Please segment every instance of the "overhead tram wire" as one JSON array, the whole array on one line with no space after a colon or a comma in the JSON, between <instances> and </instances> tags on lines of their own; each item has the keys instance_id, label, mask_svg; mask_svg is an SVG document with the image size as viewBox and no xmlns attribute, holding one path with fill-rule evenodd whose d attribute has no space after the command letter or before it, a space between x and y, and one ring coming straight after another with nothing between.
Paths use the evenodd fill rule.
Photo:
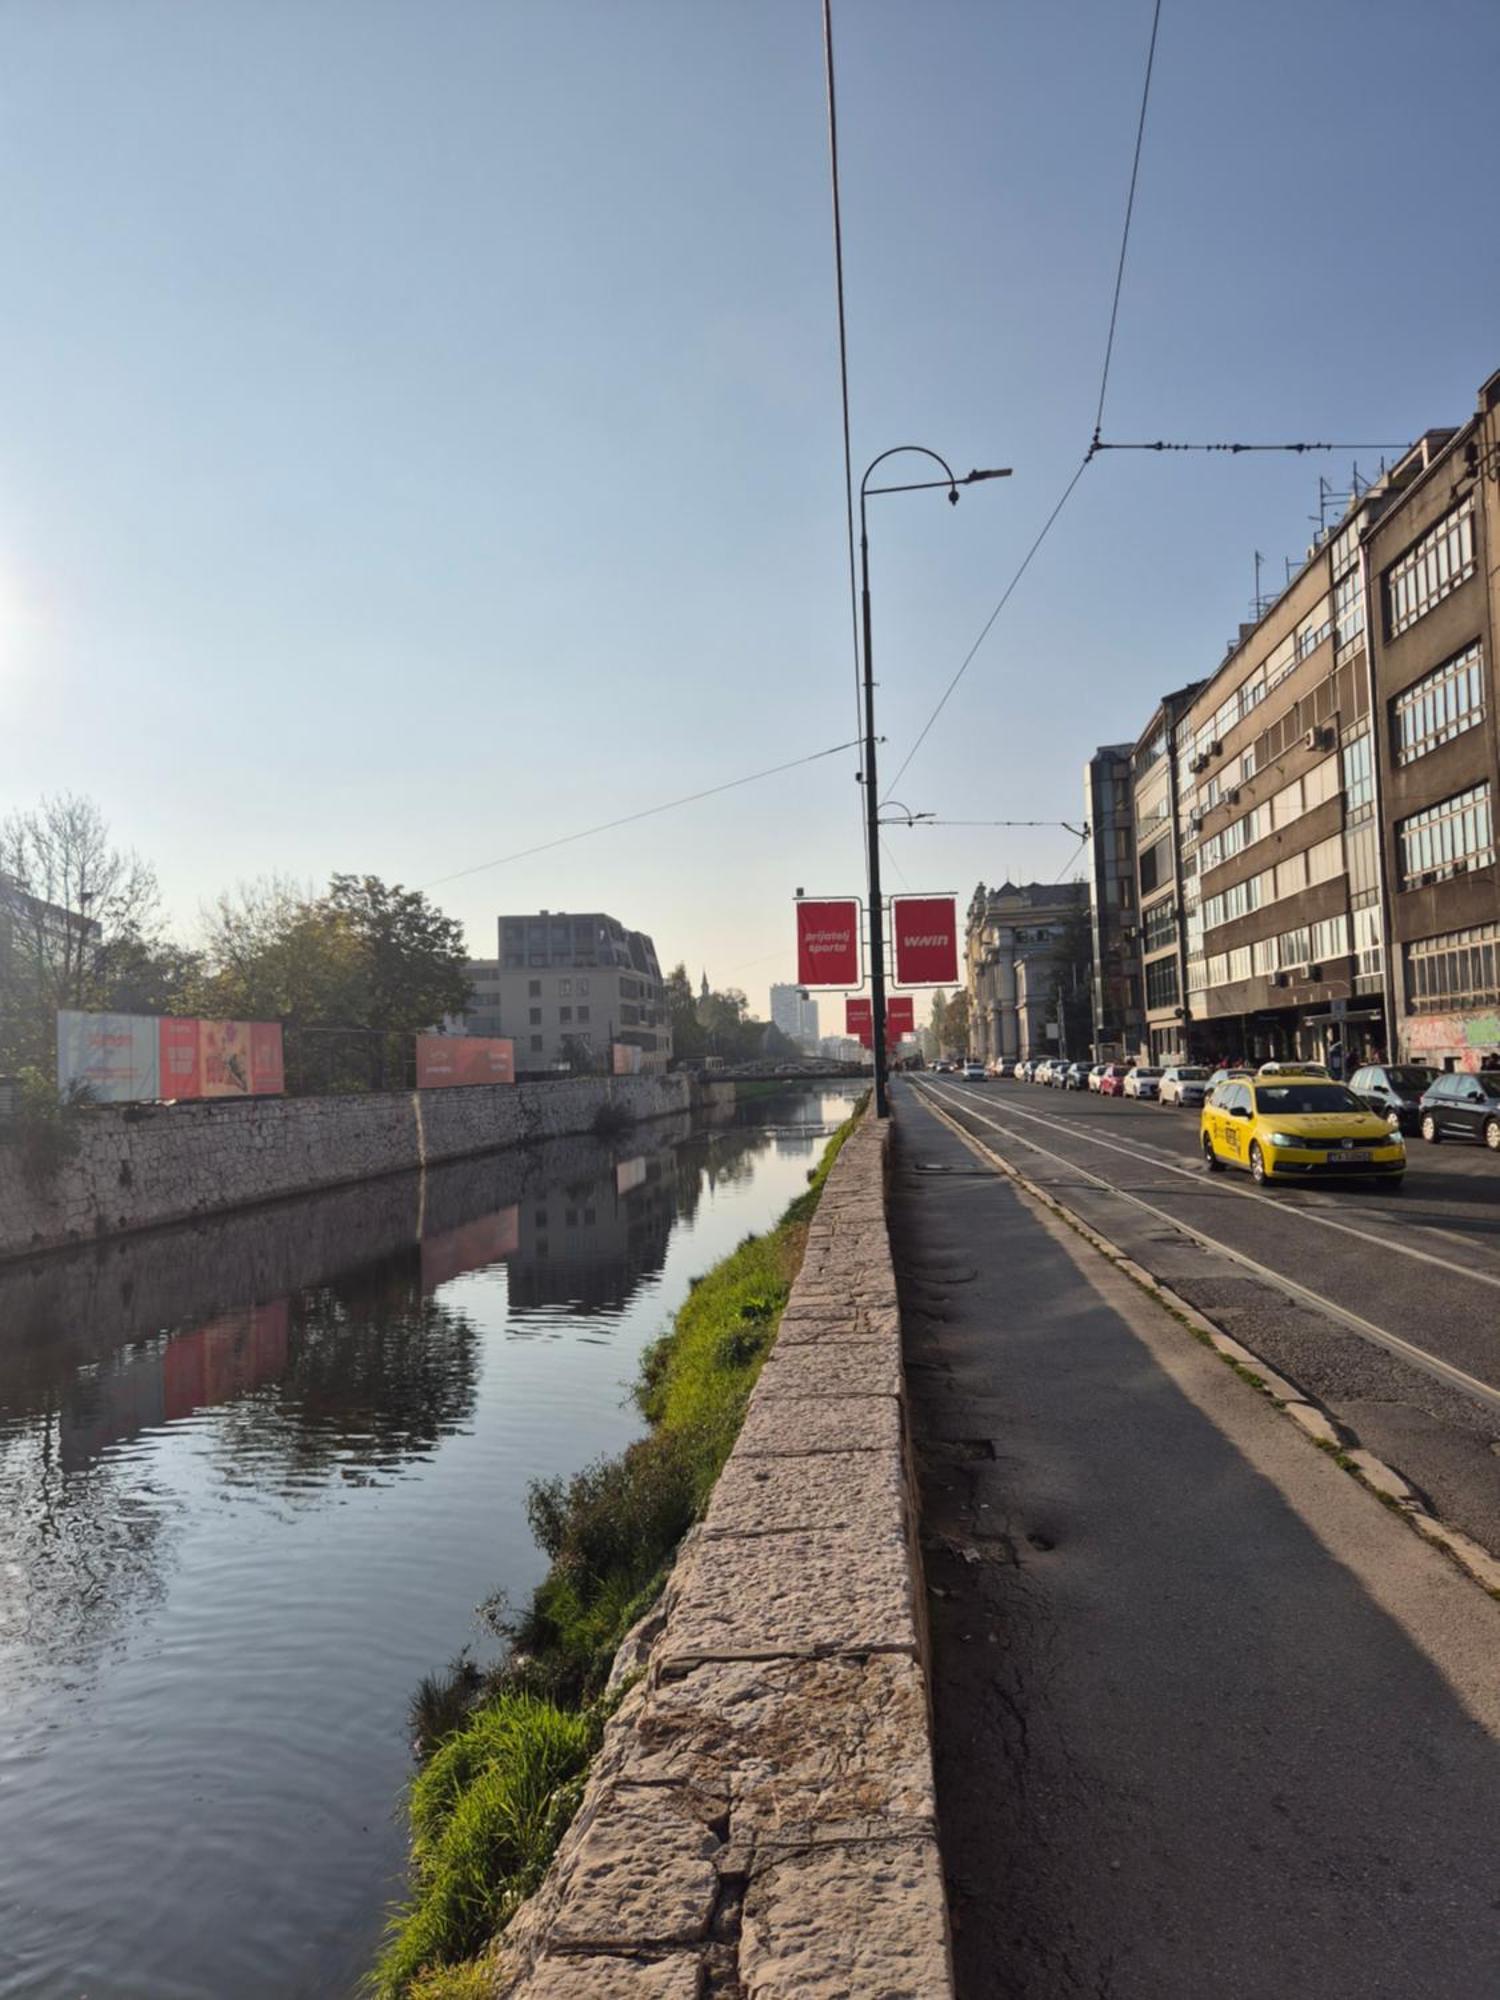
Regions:
<instances>
[{"instance_id":1,"label":"overhead tram wire","mask_svg":"<svg viewBox=\"0 0 1500 2000\"><path fill-rule=\"evenodd\" d=\"M1033 560L1053 528L1098 449L1125 270L1163 0L1155 0L1126 205L1101 374L1093 439L976 639L950 681L891 782L892 787L901 778L935 724Z\"/></svg>"},{"instance_id":2,"label":"overhead tram wire","mask_svg":"<svg viewBox=\"0 0 1500 2000\"><path fill-rule=\"evenodd\" d=\"M1409 448L1408 444L1380 443L1341 443L1310 441L1285 443L1265 442L1174 442L1162 440L1146 442L1103 442L1096 434L1089 451L1089 457L1108 451L1241 454L1248 453L1308 453L1370 451L1405 453Z\"/></svg>"},{"instance_id":3,"label":"overhead tram wire","mask_svg":"<svg viewBox=\"0 0 1500 2000\"><path fill-rule=\"evenodd\" d=\"M821 760L859 746L862 738L856 738L786 762L583 829L453 872L420 885L423 891L521 860L624 826L677 809Z\"/></svg>"}]
</instances>

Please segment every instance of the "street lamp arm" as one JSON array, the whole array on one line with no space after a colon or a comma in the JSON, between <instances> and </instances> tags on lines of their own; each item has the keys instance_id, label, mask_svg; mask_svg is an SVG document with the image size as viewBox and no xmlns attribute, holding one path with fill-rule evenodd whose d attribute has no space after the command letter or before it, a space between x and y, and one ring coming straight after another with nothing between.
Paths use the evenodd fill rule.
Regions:
<instances>
[{"instance_id":1,"label":"street lamp arm","mask_svg":"<svg viewBox=\"0 0 1500 2000\"><path fill-rule=\"evenodd\" d=\"M876 457L867 468L861 482L861 497L869 490L868 481L879 465L889 458L906 453L912 453L926 457L940 467L946 476L942 482L928 482L933 485L943 484L953 488L958 482L946 460L938 453L928 448L914 445L904 445L890 448ZM899 488L889 490L908 490Z\"/></svg>"}]
</instances>

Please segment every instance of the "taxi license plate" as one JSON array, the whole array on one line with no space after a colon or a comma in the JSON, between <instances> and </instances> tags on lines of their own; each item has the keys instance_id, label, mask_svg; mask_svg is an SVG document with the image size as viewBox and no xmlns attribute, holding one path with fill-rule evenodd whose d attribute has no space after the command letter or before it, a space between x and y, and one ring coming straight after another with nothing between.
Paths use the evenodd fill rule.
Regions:
<instances>
[{"instance_id":1,"label":"taxi license plate","mask_svg":"<svg viewBox=\"0 0 1500 2000\"><path fill-rule=\"evenodd\" d=\"M1373 1152L1369 1149L1343 1149L1326 1154L1328 1165L1349 1164L1370 1164L1373 1159Z\"/></svg>"}]
</instances>

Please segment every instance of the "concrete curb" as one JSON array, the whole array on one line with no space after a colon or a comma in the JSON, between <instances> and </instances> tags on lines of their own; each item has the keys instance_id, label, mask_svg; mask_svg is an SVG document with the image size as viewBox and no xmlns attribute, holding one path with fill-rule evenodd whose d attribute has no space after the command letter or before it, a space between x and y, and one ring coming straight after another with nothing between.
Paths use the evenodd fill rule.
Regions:
<instances>
[{"instance_id":1,"label":"concrete curb","mask_svg":"<svg viewBox=\"0 0 1500 2000\"><path fill-rule=\"evenodd\" d=\"M627 1693L608 1727L579 1811L543 1884L498 1939L490 1961L497 2000L925 2000L952 2000L952 1976L944 1882L937 1840L922 1581L901 1366L901 1332L884 1203L889 1130L867 1117L847 1141L827 1180L774 1347L704 1521L683 1547L663 1597L616 1662Z\"/></svg>"},{"instance_id":2,"label":"concrete curb","mask_svg":"<svg viewBox=\"0 0 1500 2000\"><path fill-rule=\"evenodd\" d=\"M1356 1436L1310 1395L1276 1371L1195 1308L1062 1201L1035 1182L1000 1153L962 1127L941 1105L923 1092L921 1101L974 1153L991 1164L1033 1200L1056 1215L1114 1265L1118 1271L1158 1301L1227 1364L1248 1379L1315 1444L1333 1455L1341 1467L1395 1512L1403 1516L1416 1533L1448 1555L1460 1569L1489 1594L1500 1601L1500 1560L1479 1544L1436 1518L1398 1472L1360 1445Z\"/></svg>"}]
</instances>

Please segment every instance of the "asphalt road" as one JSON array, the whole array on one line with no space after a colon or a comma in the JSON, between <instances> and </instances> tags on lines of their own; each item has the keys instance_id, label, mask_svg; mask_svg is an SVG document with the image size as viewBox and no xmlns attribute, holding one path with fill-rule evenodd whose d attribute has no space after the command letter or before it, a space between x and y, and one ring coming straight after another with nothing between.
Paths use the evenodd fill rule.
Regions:
<instances>
[{"instance_id":1,"label":"asphalt road","mask_svg":"<svg viewBox=\"0 0 1500 2000\"><path fill-rule=\"evenodd\" d=\"M1347 1991L1368 2000L1463 2000L1500 1991L1500 1899L1493 1862L1500 1825L1500 1610L1074 1232L1029 1201L898 1083L892 1207L930 1602L938 1785L960 2000L1290 2000Z\"/></svg>"},{"instance_id":2,"label":"asphalt road","mask_svg":"<svg viewBox=\"0 0 1500 2000\"><path fill-rule=\"evenodd\" d=\"M1500 1556L1500 1160L1480 1147L1408 1139L1410 1166L1401 1192L1329 1185L1259 1191L1239 1172L1209 1176L1199 1157L1198 1112L998 1080L972 1084L935 1076L914 1084L1036 1183L1044 1186L1156 1276L1321 1403L1365 1446L1403 1474L1437 1514Z\"/></svg>"}]
</instances>

